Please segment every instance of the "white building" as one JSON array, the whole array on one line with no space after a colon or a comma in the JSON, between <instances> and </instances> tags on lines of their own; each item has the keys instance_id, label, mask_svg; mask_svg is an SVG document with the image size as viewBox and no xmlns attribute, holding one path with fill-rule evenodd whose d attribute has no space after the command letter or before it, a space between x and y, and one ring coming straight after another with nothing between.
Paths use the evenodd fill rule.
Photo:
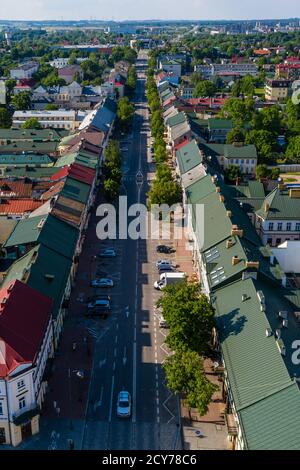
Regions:
<instances>
[{"instance_id":1,"label":"white building","mask_svg":"<svg viewBox=\"0 0 300 470\"><path fill-rule=\"evenodd\" d=\"M0 103L1 105L5 105L6 103L6 88L5 81L1 80L0 83Z\"/></svg>"},{"instance_id":2,"label":"white building","mask_svg":"<svg viewBox=\"0 0 300 470\"><path fill-rule=\"evenodd\" d=\"M0 444L8 444L16 446L24 439L39 432L39 418L40 410L44 397L47 382L44 374L48 358L53 356L53 337L51 316L52 300L46 297L20 281L14 280L0 290L0 436Z\"/></svg>"},{"instance_id":3,"label":"white building","mask_svg":"<svg viewBox=\"0 0 300 470\"><path fill-rule=\"evenodd\" d=\"M231 73L237 75L244 76L248 75L255 76L258 74L258 68L256 64L250 63L225 63L221 64L215 64L199 65L195 65L194 71L202 74L205 79L209 79L217 75L226 73L227 74Z\"/></svg>"},{"instance_id":4,"label":"white building","mask_svg":"<svg viewBox=\"0 0 300 470\"><path fill-rule=\"evenodd\" d=\"M272 249L271 263L273 264L274 256L276 258L284 272L287 273L295 273L300 274L300 241L295 241L289 240L291 241L286 241L277 247Z\"/></svg>"},{"instance_id":5,"label":"white building","mask_svg":"<svg viewBox=\"0 0 300 470\"><path fill-rule=\"evenodd\" d=\"M18 67L10 70L10 75L12 79L17 79L15 80L22 79L27 79L32 78L33 74L38 71L40 65L36 62L32 61L21 65Z\"/></svg>"},{"instance_id":6,"label":"white building","mask_svg":"<svg viewBox=\"0 0 300 470\"><path fill-rule=\"evenodd\" d=\"M37 118L43 128L52 128L63 129L71 131L77 128L79 124L77 121L77 115L76 111L72 110L68 111L64 110L39 111L34 110L30 110L26 111L15 111L13 117L13 127L21 127L28 119L33 118Z\"/></svg>"}]
</instances>

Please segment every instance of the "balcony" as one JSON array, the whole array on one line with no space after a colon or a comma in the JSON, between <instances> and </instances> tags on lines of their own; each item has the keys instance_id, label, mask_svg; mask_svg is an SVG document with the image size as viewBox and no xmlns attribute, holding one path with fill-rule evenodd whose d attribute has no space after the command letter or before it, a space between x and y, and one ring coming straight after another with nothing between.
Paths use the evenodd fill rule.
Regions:
<instances>
[{"instance_id":1,"label":"balcony","mask_svg":"<svg viewBox=\"0 0 300 470\"><path fill-rule=\"evenodd\" d=\"M38 405L35 404L30 407L28 407L24 410L20 410L19 412L12 415L12 422L17 426L19 426L26 423L32 419L34 417L40 413L40 409Z\"/></svg>"}]
</instances>

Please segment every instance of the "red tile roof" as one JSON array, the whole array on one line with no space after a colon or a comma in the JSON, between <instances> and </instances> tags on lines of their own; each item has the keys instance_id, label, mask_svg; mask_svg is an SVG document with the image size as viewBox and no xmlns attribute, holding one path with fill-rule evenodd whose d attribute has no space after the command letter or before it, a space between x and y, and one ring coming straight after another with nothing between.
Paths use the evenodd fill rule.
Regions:
<instances>
[{"instance_id":1,"label":"red tile roof","mask_svg":"<svg viewBox=\"0 0 300 470\"><path fill-rule=\"evenodd\" d=\"M44 202L30 199L2 199L0 206L0 215L21 215L28 212L31 212L40 207Z\"/></svg>"},{"instance_id":2,"label":"red tile roof","mask_svg":"<svg viewBox=\"0 0 300 470\"><path fill-rule=\"evenodd\" d=\"M90 185L92 185L94 181L96 173L97 172L93 169L89 168L77 163L73 163L70 167L69 172L69 176L74 179Z\"/></svg>"},{"instance_id":3,"label":"red tile roof","mask_svg":"<svg viewBox=\"0 0 300 470\"><path fill-rule=\"evenodd\" d=\"M21 364L27 364L34 363L40 350L49 321L52 307L52 300L45 296L18 280L17 279L4 288L0 289L0 377L5 377Z\"/></svg>"},{"instance_id":4,"label":"red tile roof","mask_svg":"<svg viewBox=\"0 0 300 470\"><path fill-rule=\"evenodd\" d=\"M15 198L30 198L32 194L32 187L33 187L32 183L26 183L23 181L11 181L8 179L0 179L0 197Z\"/></svg>"},{"instance_id":5,"label":"red tile roof","mask_svg":"<svg viewBox=\"0 0 300 470\"><path fill-rule=\"evenodd\" d=\"M56 173L51 176L51 180L53 181L57 181L67 177L69 173L69 167L65 166L67 167L63 167L59 169L58 169L57 173Z\"/></svg>"}]
</instances>

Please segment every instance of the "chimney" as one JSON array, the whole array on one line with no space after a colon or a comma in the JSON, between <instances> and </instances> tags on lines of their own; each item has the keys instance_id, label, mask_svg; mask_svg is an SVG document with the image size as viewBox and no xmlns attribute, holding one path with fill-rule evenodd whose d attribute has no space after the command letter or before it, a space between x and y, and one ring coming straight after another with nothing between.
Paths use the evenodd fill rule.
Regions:
<instances>
[{"instance_id":1,"label":"chimney","mask_svg":"<svg viewBox=\"0 0 300 470\"><path fill-rule=\"evenodd\" d=\"M236 255L232 257L232 266L234 266L238 264L240 262L240 258Z\"/></svg>"},{"instance_id":2,"label":"chimney","mask_svg":"<svg viewBox=\"0 0 300 470\"><path fill-rule=\"evenodd\" d=\"M224 203L225 199L223 195L220 194L219 198L220 202Z\"/></svg>"},{"instance_id":3,"label":"chimney","mask_svg":"<svg viewBox=\"0 0 300 470\"><path fill-rule=\"evenodd\" d=\"M255 261L247 261L246 264L246 268L254 268L258 270L259 270L259 268L260 264L258 260L257 262Z\"/></svg>"},{"instance_id":4,"label":"chimney","mask_svg":"<svg viewBox=\"0 0 300 470\"><path fill-rule=\"evenodd\" d=\"M235 243L233 239L228 239L226 242L226 248L228 249L235 245Z\"/></svg>"},{"instance_id":5,"label":"chimney","mask_svg":"<svg viewBox=\"0 0 300 470\"><path fill-rule=\"evenodd\" d=\"M233 236L235 235L240 237L241 239L243 236L243 230L238 228L237 224L232 226L231 235Z\"/></svg>"},{"instance_id":6,"label":"chimney","mask_svg":"<svg viewBox=\"0 0 300 470\"><path fill-rule=\"evenodd\" d=\"M232 215L232 213L229 209L226 213L227 217L229 217L229 219Z\"/></svg>"},{"instance_id":7,"label":"chimney","mask_svg":"<svg viewBox=\"0 0 300 470\"><path fill-rule=\"evenodd\" d=\"M216 188L216 193L220 193L221 189L218 185Z\"/></svg>"}]
</instances>

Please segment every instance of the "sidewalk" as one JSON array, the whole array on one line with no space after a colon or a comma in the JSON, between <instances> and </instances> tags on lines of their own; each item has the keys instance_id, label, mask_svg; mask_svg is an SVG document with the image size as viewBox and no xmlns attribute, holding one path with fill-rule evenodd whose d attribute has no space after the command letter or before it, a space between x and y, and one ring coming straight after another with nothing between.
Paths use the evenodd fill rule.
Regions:
<instances>
[{"instance_id":1,"label":"sidewalk","mask_svg":"<svg viewBox=\"0 0 300 470\"><path fill-rule=\"evenodd\" d=\"M221 387L222 383L218 380L219 374L213 372L213 363L211 359L204 359L204 368L207 378L213 383L219 387L219 390L215 392L206 415L200 416L196 409L192 409L189 411L185 405L183 399L181 402L181 410L183 437L184 449L189 450L230 450L230 444L227 438L227 429L225 424L223 412L225 408L225 404L222 399Z\"/></svg>"}]
</instances>

